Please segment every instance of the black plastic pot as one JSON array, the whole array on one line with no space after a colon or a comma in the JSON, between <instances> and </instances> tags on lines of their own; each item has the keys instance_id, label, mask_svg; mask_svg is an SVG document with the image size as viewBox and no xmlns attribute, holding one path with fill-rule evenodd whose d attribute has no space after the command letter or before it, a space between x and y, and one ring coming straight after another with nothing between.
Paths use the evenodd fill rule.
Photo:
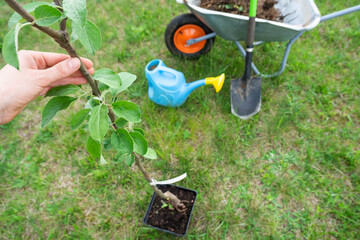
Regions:
<instances>
[{"instance_id":1,"label":"black plastic pot","mask_svg":"<svg viewBox=\"0 0 360 240\"><path fill-rule=\"evenodd\" d=\"M149 215L154 205L154 203L156 196L157 196L155 192L153 194L145 216L143 222L146 225L153 228L178 236L185 236L187 233L191 218L193 209L194 208L197 196L197 192L193 190L178 186L170 184L168 185L158 185L159 188L163 187L167 187L171 186L183 191L185 191L193 193L195 196L194 201L193 199L193 204L191 207L190 213L189 213L186 225L186 229L184 234L181 234L165 229L155 226L150 225L148 222Z\"/></svg>"}]
</instances>

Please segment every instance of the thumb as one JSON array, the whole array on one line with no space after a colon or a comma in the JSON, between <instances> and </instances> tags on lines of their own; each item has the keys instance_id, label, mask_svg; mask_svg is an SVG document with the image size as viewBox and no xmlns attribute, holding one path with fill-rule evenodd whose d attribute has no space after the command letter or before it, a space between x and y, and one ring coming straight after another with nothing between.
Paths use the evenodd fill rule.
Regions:
<instances>
[{"instance_id":1,"label":"thumb","mask_svg":"<svg viewBox=\"0 0 360 240\"><path fill-rule=\"evenodd\" d=\"M65 60L47 69L42 71L43 73L43 78L47 80L45 81L49 84L50 84L58 80L68 77L74 73L79 69L81 64L79 59L77 58L72 58Z\"/></svg>"}]
</instances>

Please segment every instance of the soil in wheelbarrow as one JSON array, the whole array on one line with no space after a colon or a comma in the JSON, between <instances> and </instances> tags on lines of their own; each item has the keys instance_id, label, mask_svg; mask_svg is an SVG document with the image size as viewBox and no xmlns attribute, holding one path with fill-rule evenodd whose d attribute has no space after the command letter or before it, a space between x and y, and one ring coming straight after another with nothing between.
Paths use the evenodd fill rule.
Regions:
<instances>
[{"instance_id":1,"label":"soil in wheelbarrow","mask_svg":"<svg viewBox=\"0 0 360 240\"><path fill-rule=\"evenodd\" d=\"M152 207L150 210L149 215L147 219L146 224L162 229L166 230L182 235L186 233L188 221L190 216L192 212L192 207L194 204L196 193L192 191L188 191L178 188L174 186L166 185L158 185L158 188L164 192L169 191L179 198L186 206L186 210L183 212L179 212L175 209L171 210L168 206L164 207L164 203L161 198L157 194L154 200Z\"/></svg>"},{"instance_id":2,"label":"soil in wheelbarrow","mask_svg":"<svg viewBox=\"0 0 360 240\"><path fill-rule=\"evenodd\" d=\"M201 0L200 7L207 9L235 14L248 16L249 12L250 0ZM275 0L257 0L257 18L260 18L275 21L282 22L283 18L279 10L274 8L274 5L278 2Z\"/></svg>"}]
</instances>

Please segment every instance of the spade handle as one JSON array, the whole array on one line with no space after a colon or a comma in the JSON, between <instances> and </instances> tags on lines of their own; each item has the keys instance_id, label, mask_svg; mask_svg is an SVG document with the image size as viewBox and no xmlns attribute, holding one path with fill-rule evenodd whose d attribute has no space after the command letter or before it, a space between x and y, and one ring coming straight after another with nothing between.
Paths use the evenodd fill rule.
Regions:
<instances>
[{"instance_id":1,"label":"spade handle","mask_svg":"<svg viewBox=\"0 0 360 240\"><path fill-rule=\"evenodd\" d=\"M256 24L255 20L257 8L257 0L250 0L249 18L248 27L247 43L246 48L245 68L244 77L245 78L242 78L247 80L251 78L251 70L252 56L254 39L255 31L255 24Z\"/></svg>"}]
</instances>

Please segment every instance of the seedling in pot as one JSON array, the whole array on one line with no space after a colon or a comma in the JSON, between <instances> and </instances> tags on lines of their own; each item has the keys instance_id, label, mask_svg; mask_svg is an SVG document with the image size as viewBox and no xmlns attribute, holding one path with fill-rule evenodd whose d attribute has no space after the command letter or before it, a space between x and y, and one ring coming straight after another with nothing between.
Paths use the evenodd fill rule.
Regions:
<instances>
[{"instance_id":1,"label":"seedling in pot","mask_svg":"<svg viewBox=\"0 0 360 240\"><path fill-rule=\"evenodd\" d=\"M184 199L182 202L186 207L186 209L180 212L175 209L169 209L171 204L161 198L154 193L145 216L143 223L154 228L173 234L178 236L182 236L186 235L187 231L190 221L192 213L193 208L196 200L197 194L195 191L188 189L172 185L160 185L157 187L164 191L171 191L175 193L179 198Z\"/></svg>"},{"instance_id":2,"label":"seedling in pot","mask_svg":"<svg viewBox=\"0 0 360 240\"><path fill-rule=\"evenodd\" d=\"M135 163L146 179L151 184L154 180L140 162L144 158L157 159L156 152L148 146L143 130L134 128L132 124L141 122L141 112L139 106L129 101L119 100L119 94L125 90L136 80L136 76L127 72L115 73L112 69L104 68L97 70L92 76L82 62L80 71L91 87L91 91L87 91L81 87L72 85L62 86L51 89L46 96L50 98L42 113L42 127L46 127L51 122L58 112L66 109L78 99L87 99L84 109L77 112L71 120L71 129L74 130L86 123L88 126L89 134L86 146L88 151L92 158L99 160L101 165L109 164L102 153L111 146L117 152L116 157L124 160L130 166ZM93 54L101 47L101 34L99 28L87 18L86 0L54 0L54 3L34 2L22 6L15 0L4 0L15 12L10 18L8 23L10 30L4 39L3 48L3 54L5 61L19 70L18 49L18 38L21 28L31 26L43 32L56 41L71 57L80 59L73 45L73 41L79 41L89 53ZM162 191L155 185L151 185L156 194L174 208L176 212L182 213L187 207L179 198L170 191ZM59 24L59 31L51 28L54 24ZM66 29L71 26L72 30L71 37ZM67 26L67 21L71 21L71 25Z\"/></svg>"},{"instance_id":3,"label":"seedling in pot","mask_svg":"<svg viewBox=\"0 0 360 240\"><path fill-rule=\"evenodd\" d=\"M162 200L161 201L163 205L162 204L161 208L166 208L167 206L170 210L174 210L174 207L169 203L167 203Z\"/></svg>"}]
</instances>

